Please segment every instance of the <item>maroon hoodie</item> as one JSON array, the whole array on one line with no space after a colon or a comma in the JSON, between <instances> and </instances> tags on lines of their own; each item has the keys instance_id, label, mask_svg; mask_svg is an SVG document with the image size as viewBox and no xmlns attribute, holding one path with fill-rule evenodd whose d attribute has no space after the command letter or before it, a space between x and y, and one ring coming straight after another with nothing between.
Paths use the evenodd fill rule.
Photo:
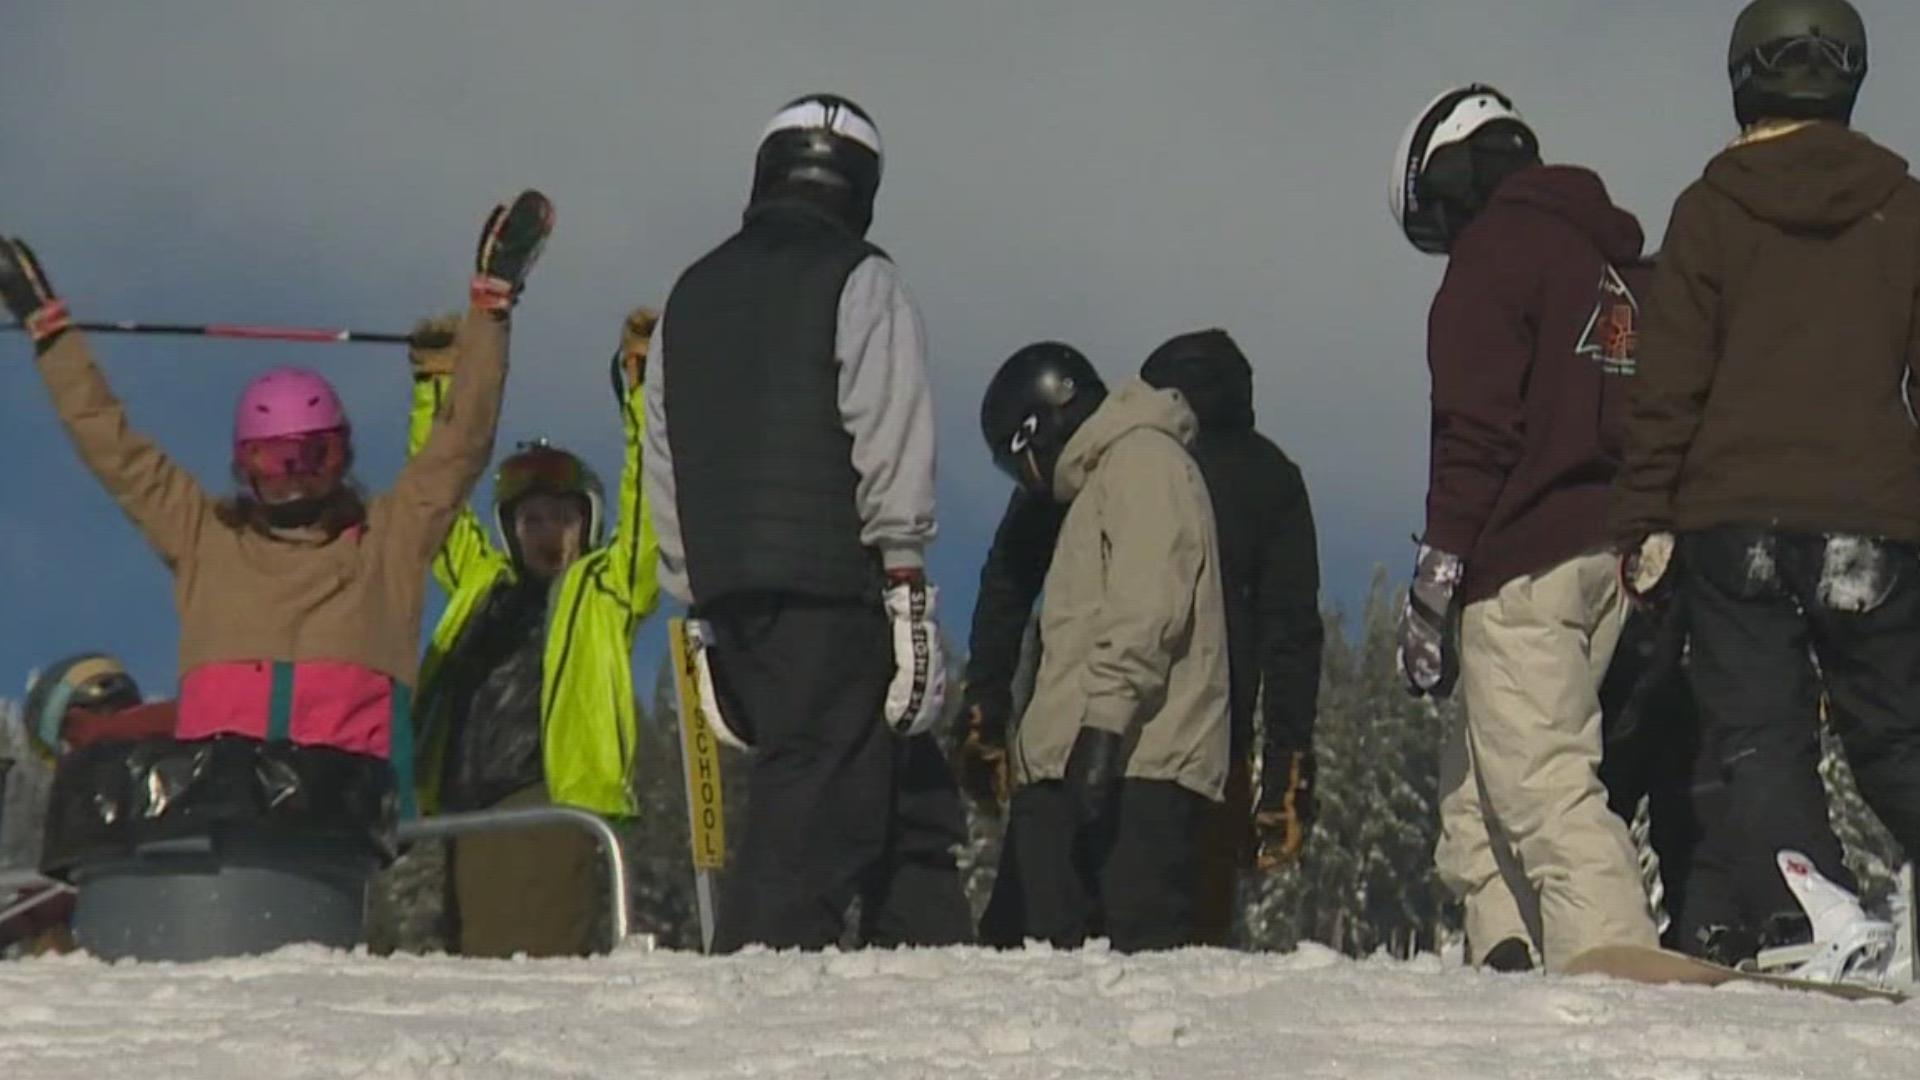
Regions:
<instances>
[{"instance_id":1,"label":"maroon hoodie","mask_svg":"<svg viewBox=\"0 0 1920 1080\"><path fill-rule=\"evenodd\" d=\"M1429 358L1433 387L1426 542L1466 560L1463 602L1487 599L1507 582L1606 546L1608 490L1620 460L1628 381L1635 373L1640 300L1650 268L1640 261L1644 234L1634 217L1613 205L1601 180L1588 169L1538 165L1507 178L1488 205L1458 236L1429 321Z\"/></svg>"}]
</instances>

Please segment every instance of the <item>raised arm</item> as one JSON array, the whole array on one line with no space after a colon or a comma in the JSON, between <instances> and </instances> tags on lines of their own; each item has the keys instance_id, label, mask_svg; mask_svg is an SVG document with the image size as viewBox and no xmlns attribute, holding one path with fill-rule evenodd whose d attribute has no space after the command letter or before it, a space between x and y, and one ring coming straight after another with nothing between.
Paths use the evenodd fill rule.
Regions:
<instances>
[{"instance_id":1,"label":"raised arm","mask_svg":"<svg viewBox=\"0 0 1920 1080\"><path fill-rule=\"evenodd\" d=\"M64 302L57 298L31 250L17 240L0 239L0 299L30 332L38 357L38 366L63 426L84 462L171 569L190 553L213 508L211 500L190 473L171 460L154 442L129 427L125 411L100 372L84 336L73 327Z\"/></svg>"},{"instance_id":2,"label":"raised arm","mask_svg":"<svg viewBox=\"0 0 1920 1080\"><path fill-rule=\"evenodd\" d=\"M447 409L451 396L456 356L454 342L460 319L456 313L421 322L410 335L409 359L413 374L408 444L409 459L419 454L430 438L435 425ZM484 573L489 566L505 563L507 557L497 549L469 501L463 499L433 560L433 575L444 590L451 593L476 574Z\"/></svg>"},{"instance_id":3,"label":"raised arm","mask_svg":"<svg viewBox=\"0 0 1920 1080\"><path fill-rule=\"evenodd\" d=\"M542 194L527 190L509 206L497 207L484 226L476 255L471 305L454 336L452 365L457 374L426 439L409 460L388 495L394 532L390 542L409 548L422 559L432 558L445 540L455 518L491 457L506 377L510 313L552 227L552 206Z\"/></svg>"},{"instance_id":4,"label":"raised arm","mask_svg":"<svg viewBox=\"0 0 1920 1080\"><path fill-rule=\"evenodd\" d=\"M606 584L628 608L630 632L657 604L659 590L658 565L659 546L642 477L646 436L645 383L648 354L659 315L644 306L630 312L623 327L621 348L613 357L611 376L623 424L623 459L618 491L618 518L608 550Z\"/></svg>"}]
</instances>

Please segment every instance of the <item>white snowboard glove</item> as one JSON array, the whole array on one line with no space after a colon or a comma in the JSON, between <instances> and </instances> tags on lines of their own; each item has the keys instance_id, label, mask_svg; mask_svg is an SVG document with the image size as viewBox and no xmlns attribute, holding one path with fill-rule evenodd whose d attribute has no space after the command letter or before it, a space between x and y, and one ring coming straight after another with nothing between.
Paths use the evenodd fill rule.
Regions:
<instances>
[{"instance_id":1,"label":"white snowboard glove","mask_svg":"<svg viewBox=\"0 0 1920 1080\"><path fill-rule=\"evenodd\" d=\"M721 744L736 751L749 752L753 749L751 734L738 729L722 710L713 675L711 654L714 638L711 624L703 620L689 619L686 624L689 651L694 660L696 689L700 707L710 729Z\"/></svg>"},{"instance_id":2,"label":"white snowboard glove","mask_svg":"<svg viewBox=\"0 0 1920 1080\"><path fill-rule=\"evenodd\" d=\"M1628 595L1634 601L1652 604L1662 600L1669 591L1669 575L1676 549L1675 535L1669 531L1648 534L1637 546L1622 555L1620 576L1622 584Z\"/></svg>"},{"instance_id":3,"label":"white snowboard glove","mask_svg":"<svg viewBox=\"0 0 1920 1080\"><path fill-rule=\"evenodd\" d=\"M935 618L937 589L928 584L920 571L895 571L889 575L884 601L890 624L896 672L888 687L884 708L885 721L894 733L903 737L924 734L934 725L941 713L947 685L941 635Z\"/></svg>"}]
</instances>

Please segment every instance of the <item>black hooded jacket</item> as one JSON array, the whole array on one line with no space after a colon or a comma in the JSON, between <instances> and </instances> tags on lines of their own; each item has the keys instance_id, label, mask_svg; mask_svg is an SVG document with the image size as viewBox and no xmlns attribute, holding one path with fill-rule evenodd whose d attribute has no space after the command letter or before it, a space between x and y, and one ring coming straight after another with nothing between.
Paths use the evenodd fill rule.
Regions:
<instances>
[{"instance_id":1,"label":"black hooded jacket","mask_svg":"<svg viewBox=\"0 0 1920 1080\"><path fill-rule=\"evenodd\" d=\"M1250 747L1256 701L1262 702L1264 736L1279 748L1309 748L1317 707L1323 631L1318 604L1319 576L1316 535L1307 493L1299 469L1270 441L1253 430L1251 366L1225 331L1209 330L1176 337L1151 354L1140 375L1154 387L1179 389L1200 420L1201 432L1190 449L1209 487L1218 531L1230 653L1232 717L1236 754ZM1017 491L1007 508L984 566L972 626L967 674L967 698L996 723L1011 713L1011 686L1031 608L1044 581L1065 507Z\"/></svg>"}]
</instances>

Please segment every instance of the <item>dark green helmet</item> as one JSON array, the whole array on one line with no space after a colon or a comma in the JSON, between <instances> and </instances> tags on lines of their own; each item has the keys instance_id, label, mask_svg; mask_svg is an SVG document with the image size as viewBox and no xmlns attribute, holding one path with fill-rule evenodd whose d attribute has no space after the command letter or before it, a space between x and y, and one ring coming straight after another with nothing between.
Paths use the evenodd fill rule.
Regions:
<instances>
[{"instance_id":1,"label":"dark green helmet","mask_svg":"<svg viewBox=\"0 0 1920 1080\"><path fill-rule=\"evenodd\" d=\"M1753 0L1738 17L1730 42L1728 63L1738 117L1743 126L1765 119L1824 119L1847 122L1867 71L1867 36L1862 16L1848 0Z\"/></svg>"}]
</instances>

